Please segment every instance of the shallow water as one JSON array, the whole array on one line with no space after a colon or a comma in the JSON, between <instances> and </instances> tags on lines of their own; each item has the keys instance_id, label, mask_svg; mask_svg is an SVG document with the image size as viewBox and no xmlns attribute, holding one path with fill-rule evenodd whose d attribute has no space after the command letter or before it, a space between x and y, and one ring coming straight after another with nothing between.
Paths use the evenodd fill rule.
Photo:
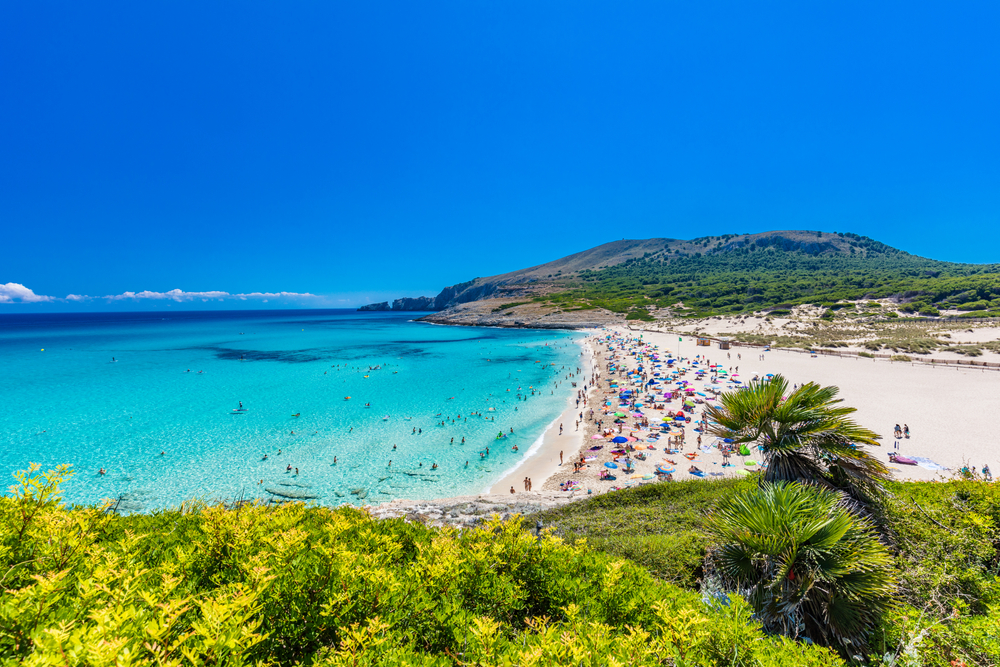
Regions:
<instances>
[{"instance_id":1,"label":"shallow water","mask_svg":"<svg viewBox=\"0 0 1000 667\"><path fill-rule=\"evenodd\" d=\"M429 498L478 493L515 465L563 408L574 389L564 376L580 363L580 350L572 333L434 326L412 322L413 314L313 311L286 311L0 315L0 473L5 474L37 462L46 467L70 463L77 474L64 486L68 502L89 503L115 497L126 511L145 511L174 506L187 499L277 498L276 492L325 504L382 502L396 498ZM497 442L496 433L514 428L514 435ZM231 414L242 400L247 413ZM527 401L514 398L520 388Z\"/></svg>"}]
</instances>

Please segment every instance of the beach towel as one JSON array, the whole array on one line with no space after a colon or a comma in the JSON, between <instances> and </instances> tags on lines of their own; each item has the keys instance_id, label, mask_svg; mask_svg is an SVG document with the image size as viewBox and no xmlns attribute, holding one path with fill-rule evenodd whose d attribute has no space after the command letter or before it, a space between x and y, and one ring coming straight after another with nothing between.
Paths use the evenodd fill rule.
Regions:
<instances>
[{"instance_id":1,"label":"beach towel","mask_svg":"<svg viewBox=\"0 0 1000 667\"><path fill-rule=\"evenodd\" d=\"M933 461L925 457L911 457L915 462L916 460L918 466L927 469L937 471L946 471L948 468Z\"/></svg>"}]
</instances>

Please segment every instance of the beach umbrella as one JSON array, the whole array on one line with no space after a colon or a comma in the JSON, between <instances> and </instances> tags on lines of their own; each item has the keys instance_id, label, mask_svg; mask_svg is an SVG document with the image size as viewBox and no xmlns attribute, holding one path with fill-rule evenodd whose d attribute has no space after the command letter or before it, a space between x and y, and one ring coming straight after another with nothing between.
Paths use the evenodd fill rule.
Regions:
<instances>
[{"instance_id":1,"label":"beach umbrella","mask_svg":"<svg viewBox=\"0 0 1000 667\"><path fill-rule=\"evenodd\" d=\"M685 421L685 419L683 416L677 415L679 416L675 416L674 419L676 421Z\"/></svg>"},{"instance_id":2,"label":"beach umbrella","mask_svg":"<svg viewBox=\"0 0 1000 667\"><path fill-rule=\"evenodd\" d=\"M612 462L607 462L603 465L607 468L612 469L616 469L618 468L617 464L616 464Z\"/></svg>"},{"instance_id":3,"label":"beach umbrella","mask_svg":"<svg viewBox=\"0 0 1000 667\"><path fill-rule=\"evenodd\" d=\"M627 437L621 436L617 436L612 439L612 442L617 443L626 443L629 441Z\"/></svg>"}]
</instances>

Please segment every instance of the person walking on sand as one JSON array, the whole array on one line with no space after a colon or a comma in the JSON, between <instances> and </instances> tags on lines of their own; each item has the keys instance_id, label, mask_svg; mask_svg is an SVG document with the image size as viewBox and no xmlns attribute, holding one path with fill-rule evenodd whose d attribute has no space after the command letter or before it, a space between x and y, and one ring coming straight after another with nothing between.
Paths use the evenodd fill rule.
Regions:
<instances>
[{"instance_id":1,"label":"person walking on sand","mask_svg":"<svg viewBox=\"0 0 1000 667\"><path fill-rule=\"evenodd\" d=\"M908 425L904 423L903 430L904 437L909 440L910 434L910 433Z\"/></svg>"},{"instance_id":2,"label":"person walking on sand","mask_svg":"<svg viewBox=\"0 0 1000 667\"><path fill-rule=\"evenodd\" d=\"M559 455L560 459L560 467L563 463L563 451L560 451Z\"/></svg>"}]
</instances>

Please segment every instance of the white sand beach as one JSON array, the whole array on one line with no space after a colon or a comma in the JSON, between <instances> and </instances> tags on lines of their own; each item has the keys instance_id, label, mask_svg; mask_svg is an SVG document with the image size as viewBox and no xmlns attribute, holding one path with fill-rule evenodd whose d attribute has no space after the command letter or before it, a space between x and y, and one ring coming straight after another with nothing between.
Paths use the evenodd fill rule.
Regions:
<instances>
[{"instance_id":1,"label":"white sand beach","mask_svg":"<svg viewBox=\"0 0 1000 667\"><path fill-rule=\"evenodd\" d=\"M638 437L632 445L656 448L639 450L647 459L639 462L630 451L634 472L625 475L620 467L611 471L615 480L599 480L606 463L616 460L609 438L594 438L598 430L595 421L603 418L605 428L612 425L618 402L607 408L604 401L617 397L618 389L609 389L609 378L624 388L623 375L637 368L636 346L618 346L618 351L609 354L604 336L632 337L658 349L660 357L680 358L689 369L696 355L703 355L704 365L717 364L744 382L770 373L784 375L792 385L813 382L839 387L844 404L856 408L855 421L881 435L881 447L871 448L874 455L888 464L897 479L932 480L948 477L963 466L1000 470L1000 448L993 446L992 421L1000 402L1000 370L817 355L791 350L765 351L760 347L734 346L729 351L697 345L694 336L619 327L586 332L580 386L587 384L586 404L576 408L575 396L532 453L478 499L505 502L520 499L559 497L576 500L615 489L650 483L670 483L647 478L661 465L674 469L673 480L696 479L686 471L693 465L701 470L705 479L736 475L757 467L743 465L757 454L729 457L733 465L725 468L722 451L709 445L717 440L705 434L702 448L697 447L698 421L706 403L697 404L686 425L683 447L677 454L666 454L667 436L646 443L668 411L652 409L646 403L641 410L652 429L642 429L631 415L625 418L621 435ZM889 464L889 451L923 461L918 466ZM910 437L897 439L892 435L896 424L909 426ZM582 469L574 471L573 462L579 460L581 452L590 459ZM607 362L614 356L619 369L615 375L607 374ZM673 414L680 406L679 400L663 405ZM525 493L523 479L531 478L534 490ZM576 481L572 491L562 491L560 485ZM586 417L577 430L576 422L581 411ZM683 378L694 377L691 369ZM683 454L696 454L692 461ZM452 498L431 503L449 503Z\"/></svg>"}]
</instances>

